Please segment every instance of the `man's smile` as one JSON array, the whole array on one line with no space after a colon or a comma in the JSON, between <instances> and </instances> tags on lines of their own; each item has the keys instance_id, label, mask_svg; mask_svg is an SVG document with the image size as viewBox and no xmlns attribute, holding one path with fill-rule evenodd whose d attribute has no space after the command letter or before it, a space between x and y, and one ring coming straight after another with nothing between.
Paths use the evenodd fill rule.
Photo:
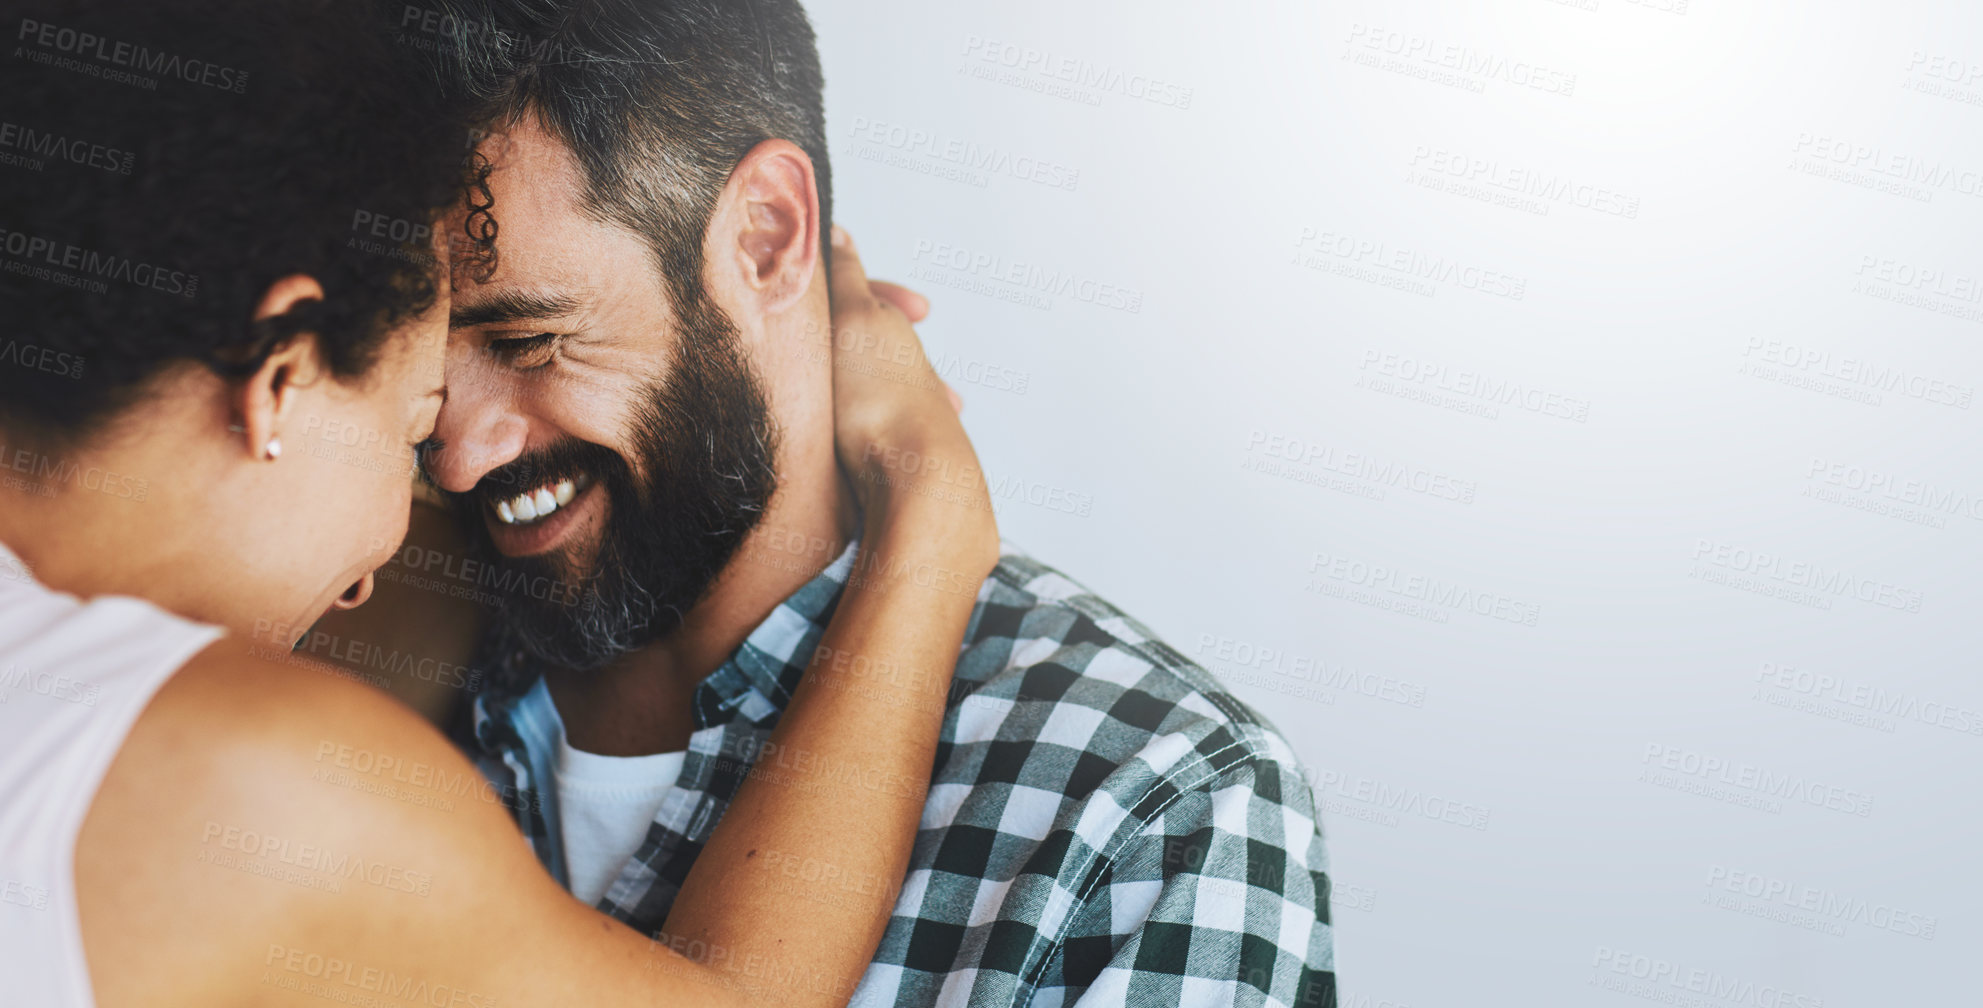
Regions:
<instances>
[{"instance_id":1,"label":"man's smile","mask_svg":"<svg viewBox=\"0 0 1983 1008\"><path fill-rule=\"evenodd\" d=\"M589 485L589 478L581 475L573 479L561 479L507 499L494 501L492 508L504 524L530 524L547 518L560 507L571 503L579 491Z\"/></svg>"},{"instance_id":2,"label":"man's smile","mask_svg":"<svg viewBox=\"0 0 1983 1008\"><path fill-rule=\"evenodd\" d=\"M497 549L506 556L516 557L542 554L558 548L574 529L604 517L606 496L591 475L581 474L570 478L554 480L512 496L501 498L486 497L484 509L485 524Z\"/></svg>"}]
</instances>

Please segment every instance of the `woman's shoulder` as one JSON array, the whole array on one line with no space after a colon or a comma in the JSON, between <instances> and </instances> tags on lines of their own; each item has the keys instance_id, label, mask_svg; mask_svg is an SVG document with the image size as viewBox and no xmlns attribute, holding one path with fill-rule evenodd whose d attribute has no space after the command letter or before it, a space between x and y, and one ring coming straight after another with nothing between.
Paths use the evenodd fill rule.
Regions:
<instances>
[{"instance_id":1,"label":"woman's shoulder","mask_svg":"<svg viewBox=\"0 0 1983 1008\"><path fill-rule=\"evenodd\" d=\"M390 696L345 678L272 662L253 643L224 637L193 656L159 690L132 727L95 797L76 843L77 896L89 960L115 966L90 971L104 1005L197 1003L215 991L239 992L256 978L212 973L215 951L253 958L279 947L365 947L393 921L415 920L458 904L459 865L508 828L497 805L481 803L472 768L432 727Z\"/></svg>"}]
</instances>

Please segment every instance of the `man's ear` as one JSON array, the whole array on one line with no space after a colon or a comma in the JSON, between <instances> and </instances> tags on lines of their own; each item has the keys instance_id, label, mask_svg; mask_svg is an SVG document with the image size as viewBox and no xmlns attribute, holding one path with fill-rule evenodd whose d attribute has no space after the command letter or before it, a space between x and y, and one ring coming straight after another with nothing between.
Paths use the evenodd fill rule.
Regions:
<instances>
[{"instance_id":1,"label":"man's ear","mask_svg":"<svg viewBox=\"0 0 1983 1008\"><path fill-rule=\"evenodd\" d=\"M788 140L772 139L757 144L735 167L720 200L727 206L725 229L734 231L734 247L718 250L718 254L734 256L746 287L757 295L762 310L770 314L791 307L809 290L819 259L821 240L818 198L812 163L805 151Z\"/></svg>"},{"instance_id":2,"label":"man's ear","mask_svg":"<svg viewBox=\"0 0 1983 1008\"><path fill-rule=\"evenodd\" d=\"M256 458L269 458L268 448L281 437L283 424L289 419L297 398L299 388L314 381L322 366L316 334L303 331L270 353L253 374L234 391L234 407L244 431L246 450ZM279 279L268 288L252 316L257 323L286 314L308 301L322 301L325 295L319 282L308 275L296 274Z\"/></svg>"}]
</instances>

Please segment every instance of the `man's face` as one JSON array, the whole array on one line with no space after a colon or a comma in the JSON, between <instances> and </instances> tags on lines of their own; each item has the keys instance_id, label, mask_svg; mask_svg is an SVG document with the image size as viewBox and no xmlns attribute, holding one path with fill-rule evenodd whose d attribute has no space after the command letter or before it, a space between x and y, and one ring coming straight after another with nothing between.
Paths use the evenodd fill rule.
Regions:
<instances>
[{"instance_id":1,"label":"man's face","mask_svg":"<svg viewBox=\"0 0 1983 1008\"><path fill-rule=\"evenodd\" d=\"M459 262L455 272L448 372L449 397L435 432L444 445L428 458L428 475L448 494L466 531L487 560L517 577L495 580L502 609L491 623L498 645L564 668L594 668L673 629L707 590L759 516L774 490L774 434L763 391L726 315L706 298L674 306L643 240L623 228L593 220L580 207L581 169L562 143L530 121L488 141L490 213L497 225L495 270L481 275ZM480 215L464 207L450 223L456 234Z\"/></svg>"}]
</instances>

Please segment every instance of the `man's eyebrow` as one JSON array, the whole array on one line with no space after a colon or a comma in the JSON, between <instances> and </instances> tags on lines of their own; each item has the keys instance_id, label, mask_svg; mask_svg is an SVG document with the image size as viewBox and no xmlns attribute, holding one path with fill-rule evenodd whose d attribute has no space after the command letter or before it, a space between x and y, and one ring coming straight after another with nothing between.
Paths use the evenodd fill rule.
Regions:
<instances>
[{"instance_id":1,"label":"man's eyebrow","mask_svg":"<svg viewBox=\"0 0 1983 1008\"><path fill-rule=\"evenodd\" d=\"M579 298L569 293L540 293L515 290L505 290L494 293L471 304L455 307L450 311L449 328L459 328L561 317L577 313L584 306Z\"/></svg>"}]
</instances>

